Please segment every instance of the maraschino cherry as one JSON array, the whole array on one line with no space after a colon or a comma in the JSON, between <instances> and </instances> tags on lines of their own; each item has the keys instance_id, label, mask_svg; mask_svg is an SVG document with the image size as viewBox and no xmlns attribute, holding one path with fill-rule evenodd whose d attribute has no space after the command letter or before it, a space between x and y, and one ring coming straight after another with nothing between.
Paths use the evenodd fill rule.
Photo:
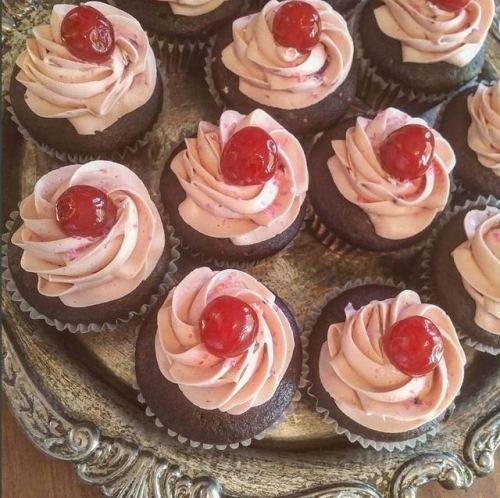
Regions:
<instances>
[{"instance_id":1,"label":"maraschino cherry","mask_svg":"<svg viewBox=\"0 0 500 498\"><path fill-rule=\"evenodd\" d=\"M443 340L440 332L436 325L430 320L421 316L411 316L394 323L390 329L386 331L382 338L384 351L390 362L399 370L405 374L412 377L416 377L425 375L433 370L441 360L443 353Z\"/></svg>"},{"instance_id":2,"label":"maraschino cherry","mask_svg":"<svg viewBox=\"0 0 500 498\"><path fill-rule=\"evenodd\" d=\"M319 41L321 33L321 19L317 10L310 3L303 1L291 1L279 7L275 14L272 25L272 32L275 42L282 46L293 48L302 53L306 53L312 49Z\"/></svg>"},{"instance_id":3,"label":"maraschino cherry","mask_svg":"<svg viewBox=\"0 0 500 498\"><path fill-rule=\"evenodd\" d=\"M116 220L117 211L113 202L106 193L94 187L87 185L79 185L70 187L61 194L57 200L56 205L56 219L62 231L69 236L92 237L99 237L109 232Z\"/></svg>"},{"instance_id":4,"label":"maraschino cherry","mask_svg":"<svg viewBox=\"0 0 500 498\"><path fill-rule=\"evenodd\" d=\"M61 37L64 44L70 53L74 56L82 60L90 62L102 63L109 59L115 47L115 39L113 26L109 20L95 8L85 5L79 5L66 14L61 25Z\"/></svg>"},{"instance_id":5,"label":"maraschino cherry","mask_svg":"<svg viewBox=\"0 0 500 498\"><path fill-rule=\"evenodd\" d=\"M434 137L430 129L424 126L415 124L411 124L402 127L392 132L384 141L381 145L379 151L379 155L381 166L388 174L401 181L410 181L415 179L424 175L431 163L434 150Z\"/></svg>"},{"instance_id":6,"label":"maraschino cherry","mask_svg":"<svg viewBox=\"0 0 500 498\"><path fill-rule=\"evenodd\" d=\"M224 178L229 184L246 186L262 184L272 178L276 170L278 161L278 151L277 144L269 134L261 128L254 126L250 126L241 129L232 136L225 145L221 156L220 165L221 171Z\"/></svg>"},{"instance_id":7,"label":"maraschino cherry","mask_svg":"<svg viewBox=\"0 0 500 498\"><path fill-rule=\"evenodd\" d=\"M248 350L255 340L258 330L258 316L252 307L240 299L232 296L219 296L208 303L201 315L199 323L201 339L209 352L219 357L228 358L237 356Z\"/></svg>"},{"instance_id":8,"label":"maraschino cherry","mask_svg":"<svg viewBox=\"0 0 500 498\"><path fill-rule=\"evenodd\" d=\"M431 0L435 5L444 10L452 12L458 11L466 7L470 2L470 0Z\"/></svg>"}]
</instances>

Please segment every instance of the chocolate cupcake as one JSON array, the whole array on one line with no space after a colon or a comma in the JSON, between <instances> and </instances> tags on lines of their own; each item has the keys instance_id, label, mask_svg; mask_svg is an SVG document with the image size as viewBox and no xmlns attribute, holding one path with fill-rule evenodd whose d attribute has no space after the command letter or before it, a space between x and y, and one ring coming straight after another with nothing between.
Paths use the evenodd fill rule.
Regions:
<instances>
[{"instance_id":1,"label":"chocolate cupcake","mask_svg":"<svg viewBox=\"0 0 500 498\"><path fill-rule=\"evenodd\" d=\"M34 27L34 38L27 39L26 48L17 59L10 86L10 96L13 112L23 134L37 143L46 152L64 159L69 158L110 156L136 144L151 130L163 105L163 85L157 70L156 61L146 34L136 20L128 14L112 6L99 2L89 2L76 6L59 4L53 7L50 24ZM89 25L88 31L78 31L75 25Z\"/></svg>"},{"instance_id":2,"label":"chocolate cupcake","mask_svg":"<svg viewBox=\"0 0 500 498\"><path fill-rule=\"evenodd\" d=\"M193 251L218 262L241 263L265 258L284 248L297 234L305 215L305 197L308 186L308 174L305 156L301 146L297 139L263 111L257 110L246 116L230 110L221 115L219 127L207 122L200 122L196 137L189 138L172 152L166 164L160 180L161 199L180 238Z\"/></svg>"},{"instance_id":3,"label":"chocolate cupcake","mask_svg":"<svg viewBox=\"0 0 500 498\"><path fill-rule=\"evenodd\" d=\"M198 39L205 39L216 32L219 28L239 15L245 2L241 0L197 0L193 1L177 0L114 0L115 4L138 19L143 27L151 34L156 34L168 40L188 41Z\"/></svg>"},{"instance_id":4,"label":"chocolate cupcake","mask_svg":"<svg viewBox=\"0 0 500 498\"><path fill-rule=\"evenodd\" d=\"M466 343L480 350L495 354L500 354L500 202L490 197L489 201L484 199L458 207L449 216L449 220L438 232L429 244L429 248L424 257L428 271L426 280L431 289L431 294L447 312L466 339Z\"/></svg>"},{"instance_id":5,"label":"chocolate cupcake","mask_svg":"<svg viewBox=\"0 0 500 498\"><path fill-rule=\"evenodd\" d=\"M422 442L439 430L439 422L449 415L462 384L464 375L465 356L452 323L444 311L434 305L421 303L418 293L408 290L401 290L388 285L363 285L342 290L327 303L310 332L308 351L309 379L309 394L313 397L318 411L324 415L338 433L346 435L351 442L359 442L362 446L388 450L401 449Z\"/></svg>"},{"instance_id":6,"label":"chocolate cupcake","mask_svg":"<svg viewBox=\"0 0 500 498\"><path fill-rule=\"evenodd\" d=\"M172 271L172 240L165 241L165 232L159 213L142 181L130 170L120 164L99 160L82 165L66 166L50 172L38 180L32 194L21 202L19 216L10 231L6 252L7 280L14 299L34 318L41 318L60 329L83 332L114 327L118 321L122 322L145 312L153 297L164 293L163 283L167 273Z\"/></svg>"},{"instance_id":7,"label":"chocolate cupcake","mask_svg":"<svg viewBox=\"0 0 500 498\"><path fill-rule=\"evenodd\" d=\"M176 435L181 442L188 440L194 446L226 448L249 443L279 421L291 405L297 390L301 372L301 350L298 329L292 314L282 301L251 276L238 270L213 271L206 267L194 270L174 288L158 311L157 318L145 321L138 338L136 349L136 373L139 389L146 404L172 436Z\"/></svg>"},{"instance_id":8,"label":"chocolate cupcake","mask_svg":"<svg viewBox=\"0 0 500 498\"><path fill-rule=\"evenodd\" d=\"M441 100L451 91L455 90L479 75L482 69L486 54L485 41L493 19L495 8L493 0L472 0L464 7L451 10L444 0L418 0L410 2L406 0L368 0L363 8L357 23L362 73L360 86L367 90L363 96L373 95L369 103L380 101L386 106L392 104L403 106L413 101L428 104ZM388 93L387 98L380 98L384 93ZM461 21L467 16L468 22Z\"/></svg>"},{"instance_id":9,"label":"chocolate cupcake","mask_svg":"<svg viewBox=\"0 0 500 498\"><path fill-rule=\"evenodd\" d=\"M356 76L353 67L353 42L345 20L327 3L321 0L302 2L270 0L258 13L238 19L218 32L212 53L207 62L208 82L217 100L230 108L246 114L258 107L263 109L290 131L299 135L320 130L337 121L346 111L354 97L356 88ZM299 23L297 16L304 22Z\"/></svg>"},{"instance_id":10,"label":"chocolate cupcake","mask_svg":"<svg viewBox=\"0 0 500 498\"><path fill-rule=\"evenodd\" d=\"M455 176L466 190L485 195L493 195L500 199L500 82L496 81L491 87L481 83L458 94L447 104L441 116L439 128L444 137L449 141L455 152L457 159L457 165L455 169Z\"/></svg>"},{"instance_id":11,"label":"chocolate cupcake","mask_svg":"<svg viewBox=\"0 0 500 498\"><path fill-rule=\"evenodd\" d=\"M433 222L447 204L450 192L450 182L449 175L455 164L454 154L449 144L434 130L430 129L422 119L414 118L394 108L379 112L373 119L359 117L346 121L325 132L314 146L308 159L310 178L309 198L315 213L312 223L313 231L321 241L328 241L332 235L342 240L351 246L368 251L387 252L417 249L429 233Z\"/></svg>"}]
</instances>

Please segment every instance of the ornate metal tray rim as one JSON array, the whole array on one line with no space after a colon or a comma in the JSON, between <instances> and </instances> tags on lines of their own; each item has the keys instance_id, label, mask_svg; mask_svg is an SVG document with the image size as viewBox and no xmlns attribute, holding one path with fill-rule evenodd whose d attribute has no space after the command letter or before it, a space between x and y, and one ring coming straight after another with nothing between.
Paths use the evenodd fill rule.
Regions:
<instances>
[{"instance_id":1,"label":"ornate metal tray rim","mask_svg":"<svg viewBox=\"0 0 500 498\"><path fill-rule=\"evenodd\" d=\"M216 498L227 496L215 476L188 476L184 466L159 456L155 452L132 441L105 435L97 425L82 418L74 419L61 404L43 393L42 382L21 353L21 349L6 322L2 328L2 350L3 366L2 387L13 415L35 446L48 455L58 459L72 462L79 477L88 484L98 485L105 496L125 498L190 498ZM493 470L496 450L500 444L500 407L498 405L467 430L459 451L453 452L419 449L407 460L400 458L395 469L375 483L357 480L336 482L332 472L332 483L312 490L304 489L292 495L296 498L415 498L419 488L434 480L447 489L468 489L476 477L483 477ZM2 30L4 34L14 32L17 22L46 4L35 0L16 2L3 0L3 6L10 16L4 16Z\"/></svg>"}]
</instances>

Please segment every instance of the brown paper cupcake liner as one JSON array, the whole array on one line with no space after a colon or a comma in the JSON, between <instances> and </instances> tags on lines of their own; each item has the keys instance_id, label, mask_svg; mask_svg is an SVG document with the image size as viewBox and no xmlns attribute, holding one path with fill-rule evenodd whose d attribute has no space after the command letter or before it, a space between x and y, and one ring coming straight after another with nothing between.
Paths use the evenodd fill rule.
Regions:
<instances>
[{"instance_id":1,"label":"brown paper cupcake liner","mask_svg":"<svg viewBox=\"0 0 500 498\"><path fill-rule=\"evenodd\" d=\"M25 300L19 291L12 276L8 263L8 246L13 225L19 214L16 210L10 214L6 227L7 231L2 236L1 262L2 272L2 280L13 301L19 304L21 311L27 313L32 320L41 320L60 331L67 330L72 333L77 333L100 332L108 330L115 330L120 325L128 322L137 316L144 315L174 284L174 275L177 271L176 263L180 256L178 249L180 242L176 237L172 226L164 223L166 235L170 249L170 259L167 271L163 277L163 281L159 285L157 292L151 295L148 301L143 304L138 310L129 311L128 316L123 318L119 318L112 322L82 324L76 323L65 323L59 320L51 318L39 311Z\"/></svg>"},{"instance_id":2,"label":"brown paper cupcake liner","mask_svg":"<svg viewBox=\"0 0 500 498\"><path fill-rule=\"evenodd\" d=\"M10 96L6 94L5 99L7 104L6 109L10 115L11 119L16 125L18 130L26 141L32 144L38 149L48 156L57 159L66 164L81 164L95 160L109 160L117 162L124 162L127 157L135 154L150 143L160 125L164 120L167 110L166 101L166 97L168 90L168 79L166 70L163 64L157 58L157 66L163 88L163 100L162 107L158 115L156 122L150 130L132 144L128 145L121 149L108 154L106 153L94 155L90 154L83 154L59 151L34 139L26 128L21 123L17 117L11 103ZM47 118L49 125L51 118Z\"/></svg>"},{"instance_id":3,"label":"brown paper cupcake liner","mask_svg":"<svg viewBox=\"0 0 500 498\"><path fill-rule=\"evenodd\" d=\"M433 248L439 234L444 226L458 213L466 209L475 207L482 208L486 206L497 206L500 210L500 200L492 196L479 196L474 200L466 200L463 204L450 207L443 215L437 226L433 230L427 241L423 251L419 269L419 290L423 298L429 302L437 302L434 291L431 278L431 261ZM458 325L454 323L456 329L462 342L468 346L478 351L491 354L495 356L500 355L500 348L496 348L482 343L469 337Z\"/></svg>"},{"instance_id":4,"label":"brown paper cupcake liner","mask_svg":"<svg viewBox=\"0 0 500 498\"><path fill-rule=\"evenodd\" d=\"M215 36L209 42L207 46L207 51L204 63L205 82L207 83L208 89L210 94L214 100L216 104L221 110L225 110L227 107L224 102L215 86L212 70L213 55L213 51L215 43Z\"/></svg>"},{"instance_id":5,"label":"brown paper cupcake liner","mask_svg":"<svg viewBox=\"0 0 500 498\"><path fill-rule=\"evenodd\" d=\"M403 291L406 287L405 283L395 282L391 279L380 278L372 278L356 279L348 282L342 286L336 287L332 289L325 295L320 304L311 311L304 321L303 331L301 336L303 352L303 359L304 365L303 370L305 379L305 390L313 402L315 410L319 413L326 422L332 426L333 431L337 434L345 436L352 443L358 443L364 448L372 448L378 451L385 450L391 452L398 450L400 451L406 448L415 448L417 444L426 442L428 438L436 435L440 431L438 426L414 438L399 442L393 442L377 441L366 438L353 432L339 424L336 419L331 416L329 410L319 405L319 401L311 391L312 383L309 377L309 340L315 325L321 314L325 306L333 299L349 289L367 285L385 285L399 288Z\"/></svg>"}]
</instances>

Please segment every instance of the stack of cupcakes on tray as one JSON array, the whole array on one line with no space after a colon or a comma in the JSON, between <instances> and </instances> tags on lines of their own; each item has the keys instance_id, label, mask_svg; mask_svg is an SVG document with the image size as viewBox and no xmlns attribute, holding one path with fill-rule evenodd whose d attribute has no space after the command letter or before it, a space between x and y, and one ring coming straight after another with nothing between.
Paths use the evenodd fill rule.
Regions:
<instances>
[{"instance_id":1,"label":"stack of cupcakes on tray","mask_svg":"<svg viewBox=\"0 0 500 498\"><path fill-rule=\"evenodd\" d=\"M485 58L485 42L494 14L493 0L369 0L360 2L349 25L353 1L113 0L112 5L97 2L53 6L49 24L37 26L17 59L10 85L11 114L23 136L41 151L66 163L40 177L7 224L2 257L5 284L22 311L59 329L80 332L114 330L137 315L141 321L136 345L135 366L139 399L167 434L194 447L223 449L249 445L279 424L301 398L299 387L305 387L305 396L336 432L365 447L393 451L426 442L452 416L466 372L466 356L460 341L484 354L500 354L500 83L479 80ZM285 250L305 227L329 250L343 256L397 258L418 269L415 290L386 278L338 281L299 327L291 306L251 274L251 267ZM207 93L221 109L219 121L203 120L168 153L156 188L126 165L128 154L148 145L157 128L168 127L168 80L158 68L151 42L160 42L164 57L183 61L170 70L184 69L205 78ZM422 112L444 99L431 123L410 111L416 102ZM178 245L189 263L178 270Z\"/></svg>"}]
</instances>

